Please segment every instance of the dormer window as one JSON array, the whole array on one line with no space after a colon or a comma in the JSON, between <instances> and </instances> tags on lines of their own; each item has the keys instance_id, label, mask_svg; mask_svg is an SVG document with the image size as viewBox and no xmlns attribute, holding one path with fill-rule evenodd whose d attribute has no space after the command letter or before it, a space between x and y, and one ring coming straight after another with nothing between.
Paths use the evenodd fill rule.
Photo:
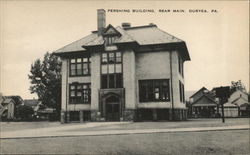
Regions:
<instances>
[{"instance_id":1,"label":"dormer window","mask_svg":"<svg viewBox=\"0 0 250 155\"><path fill-rule=\"evenodd\" d=\"M105 42L106 46L110 46L114 45L114 42L117 37L118 36L106 36L105 38Z\"/></svg>"}]
</instances>

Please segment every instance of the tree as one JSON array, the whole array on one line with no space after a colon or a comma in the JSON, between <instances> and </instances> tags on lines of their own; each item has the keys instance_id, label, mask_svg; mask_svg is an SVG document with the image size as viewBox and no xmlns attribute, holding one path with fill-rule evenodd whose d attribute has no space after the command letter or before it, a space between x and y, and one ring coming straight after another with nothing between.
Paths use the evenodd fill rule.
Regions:
<instances>
[{"instance_id":1,"label":"tree","mask_svg":"<svg viewBox=\"0 0 250 155\"><path fill-rule=\"evenodd\" d=\"M45 105L56 110L57 115L59 117L61 105L60 107L61 101L61 60L56 56L47 52L44 56L44 60L37 59L31 66L30 73L28 76L31 82L30 91L37 94L39 100Z\"/></svg>"},{"instance_id":2,"label":"tree","mask_svg":"<svg viewBox=\"0 0 250 155\"><path fill-rule=\"evenodd\" d=\"M239 81L234 82L236 81L232 81L231 84L231 89L232 91L241 90L245 92L246 92L245 86L241 83L241 80L237 80Z\"/></svg>"},{"instance_id":3,"label":"tree","mask_svg":"<svg viewBox=\"0 0 250 155\"><path fill-rule=\"evenodd\" d=\"M34 112L33 108L26 105L19 105L17 108L17 114L20 119L21 117L21 120L31 120L32 118L32 114L33 116Z\"/></svg>"}]
</instances>

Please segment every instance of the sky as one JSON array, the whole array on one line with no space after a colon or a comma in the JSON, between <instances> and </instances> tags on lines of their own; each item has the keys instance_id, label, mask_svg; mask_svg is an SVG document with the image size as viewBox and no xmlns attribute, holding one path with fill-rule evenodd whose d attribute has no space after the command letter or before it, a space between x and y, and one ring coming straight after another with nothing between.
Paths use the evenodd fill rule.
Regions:
<instances>
[{"instance_id":1,"label":"sky","mask_svg":"<svg viewBox=\"0 0 250 155\"><path fill-rule=\"evenodd\" d=\"M42 58L47 51L52 52L66 45L87 35L92 31L97 29L97 23L96 10L102 8L106 10L106 23L118 26L125 22L130 22L132 26L146 25L153 23L163 30L185 41L187 45L191 59L191 61L185 62L185 89L192 91L197 90L204 86L209 89L220 86L228 86L233 81L241 80L249 92L249 5L247 1L188 1L129 1L125 2L113 1L41 1L0 1L0 92L4 95L19 95L24 99L37 98L36 94L31 94L29 90L30 84L28 76L32 63L38 58ZM123 12L109 12L108 9L129 9L131 13ZM154 12L142 12L133 13L132 9L139 9L154 10ZM189 12L189 10L197 10L206 9L208 13L196 12ZM159 9L171 10L169 12L159 12ZM173 12L173 10L184 10L184 12ZM211 12L211 10L217 10L217 13Z\"/></svg>"}]
</instances>

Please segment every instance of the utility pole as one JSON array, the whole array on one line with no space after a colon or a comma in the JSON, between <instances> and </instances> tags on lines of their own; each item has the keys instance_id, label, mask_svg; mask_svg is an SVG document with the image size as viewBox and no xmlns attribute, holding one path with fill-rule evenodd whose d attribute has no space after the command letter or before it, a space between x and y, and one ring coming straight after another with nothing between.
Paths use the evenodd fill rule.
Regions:
<instances>
[{"instance_id":1,"label":"utility pole","mask_svg":"<svg viewBox=\"0 0 250 155\"><path fill-rule=\"evenodd\" d=\"M221 105L222 117L222 122L225 123L224 110L224 105L227 101L230 95L230 86L221 87L223 86L215 88L216 96L217 97L219 98L219 104Z\"/></svg>"}]
</instances>

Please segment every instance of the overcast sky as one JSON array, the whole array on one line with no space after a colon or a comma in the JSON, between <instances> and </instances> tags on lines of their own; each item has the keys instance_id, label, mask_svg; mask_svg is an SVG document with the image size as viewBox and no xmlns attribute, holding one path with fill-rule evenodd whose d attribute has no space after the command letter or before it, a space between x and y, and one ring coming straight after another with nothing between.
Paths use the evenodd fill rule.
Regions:
<instances>
[{"instance_id":1,"label":"overcast sky","mask_svg":"<svg viewBox=\"0 0 250 155\"><path fill-rule=\"evenodd\" d=\"M152 2L148 1L132 2L93 1L89 2L81 1L40 1L0 1L0 32L1 38L0 42L1 60L0 73L1 77L0 90L4 95L19 95L25 99L37 96L29 93L29 88L30 84L28 78L29 71L32 63L38 58L42 58L46 51L51 52L87 35L97 27L96 10L100 8L109 9L154 9L154 13L113 13L107 12L107 24L111 24L115 26L121 25L122 22L130 22L132 26L145 25L150 23L154 23L161 29L185 41L189 50L191 61L185 62L185 90L197 90L204 86L210 89L214 87L230 85L232 81L242 80L243 84L249 88L249 7L247 2L239 1L232 2L228 1L217 1L201 2L197 1L189 2L165 2L161 1L157 2ZM185 13L160 13L158 9L184 9ZM189 13L189 9L207 9L208 13ZM217 10L219 13L209 13L213 9Z\"/></svg>"}]
</instances>

